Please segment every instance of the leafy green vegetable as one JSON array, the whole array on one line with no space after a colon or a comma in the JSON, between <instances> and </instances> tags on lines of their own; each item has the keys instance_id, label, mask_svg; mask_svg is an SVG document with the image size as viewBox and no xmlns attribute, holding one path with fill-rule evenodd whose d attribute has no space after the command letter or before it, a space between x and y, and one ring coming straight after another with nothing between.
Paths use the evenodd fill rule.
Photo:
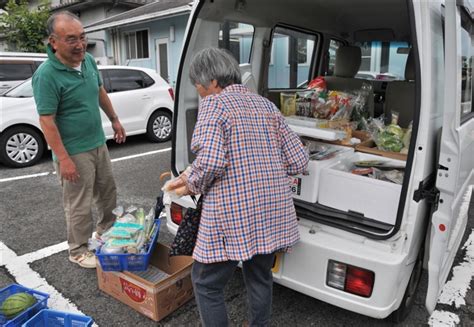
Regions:
<instances>
[{"instance_id":1,"label":"leafy green vegetable","mask_svg":"<svg viewBox=\"0 0 474 327\"><path fill-rule=\"evenodd\" d=\"M399 125L393 124L389 124L385 129L385 131L389 133L397 136L401 139L402 138L404 133L402 129Z\"/></svg>"},{"instance_id":2,"label":"leafy green vegetable","mask_svg":"<svg viewBox=\"0 0 474 327\"><path fill-rule=\"evenodd\" d=\"M392 124L384 128L384 129L378 136L376 143L380 150L396 152L400 152L404 145L402 140L403 136L403 131L400 126Z\"/></svg>"}]
</instances>

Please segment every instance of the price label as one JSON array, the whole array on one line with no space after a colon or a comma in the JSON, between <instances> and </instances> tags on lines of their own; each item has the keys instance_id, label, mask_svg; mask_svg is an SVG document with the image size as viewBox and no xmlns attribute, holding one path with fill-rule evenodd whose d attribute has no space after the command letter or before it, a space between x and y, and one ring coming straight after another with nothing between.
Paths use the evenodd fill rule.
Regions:
<instances>
[{"instance_id":1,"label":"price label","mask_svg":"<svg viewBox=\"0 0 474 327\"><path fill-rule=\"evenodd\" d=\"M294 177L292 180L290 187L293 194L294 195L301 195L301 178L297 177Z\"/></svg>"}]
</instances>

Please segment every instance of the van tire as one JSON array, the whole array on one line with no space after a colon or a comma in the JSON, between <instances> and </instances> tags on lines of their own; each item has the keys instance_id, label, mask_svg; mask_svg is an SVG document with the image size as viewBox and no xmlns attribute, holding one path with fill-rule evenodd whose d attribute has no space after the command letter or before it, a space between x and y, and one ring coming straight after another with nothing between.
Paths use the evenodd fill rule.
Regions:
<instances>
[{"instance_id":1,"label":"van tire","mask_svg":"<svg viewBox=\"0 0 474 327\"><path fill-rule=\"evenodd\" d=\"M45 143L41 134L34 129L26 126L15 126L5 131L0 138L0 161L6 166L14 168L21 168L31 166L37 163L42 157L45 147ZM15 157L18 152L24 152L19 157Z\"/></svg>"},{"instance_id":2,"label":"van tire","mask_svg":"<svg viewBox=\"0 0 474 327\"><path fill-rule=\"evenodd\" d=\"M387 319L395 323L401 323L407 318L410 313L412 308L415 301L416 292L418 288L423 269L424 248L421 248L417 257L415 265L412 272L402 300L399 308L391 314Z\"/></svg>"},{"instance_id":3,"label":"van tire","mask_svg":"<svg viewBox=\"0 0 474 327\"><path fill-rule=\"evenodd\" d=\"M171 136L172 126L172 115L165 111L158 110L153 113L150 118L147 124L147 129L146 133L149 140L156 143L160 142L164 142L170 140Z\"/></svg>"}]
</instances>

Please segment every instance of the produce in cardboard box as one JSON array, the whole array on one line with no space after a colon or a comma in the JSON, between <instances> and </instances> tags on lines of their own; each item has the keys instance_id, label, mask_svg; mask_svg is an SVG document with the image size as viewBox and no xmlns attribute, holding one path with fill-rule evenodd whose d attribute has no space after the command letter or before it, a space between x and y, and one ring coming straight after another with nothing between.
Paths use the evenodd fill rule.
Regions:
<instances>
[{"instance_id":1,"label":"produce in cardboard box","mask_svg":"<svg viewBox=\"0 0 474 327\"><path fill-rule=\"evenodd\" d=\"M401 138L399 134L395 134L390 131L391 130L386 129L380 133L376 141L377 147L381 150L395 152L400 152L403 147L403 143Z\"/></svg>"},{"instance_id":2,"label":"produce in cardboard box","mask_svg":"<svg viewBox=\"0 0 474 327\"><path fill-rule=\"evenodd\" d=\"M392 124L385 126L383 122L385 117L380 117L378 118L372 119L369 125L369 130L373 139L379 150L385 151L396 152L400 152L405 146L403 141L405 133L402 128L398 125Z\"/></svg>"}]
</instances>

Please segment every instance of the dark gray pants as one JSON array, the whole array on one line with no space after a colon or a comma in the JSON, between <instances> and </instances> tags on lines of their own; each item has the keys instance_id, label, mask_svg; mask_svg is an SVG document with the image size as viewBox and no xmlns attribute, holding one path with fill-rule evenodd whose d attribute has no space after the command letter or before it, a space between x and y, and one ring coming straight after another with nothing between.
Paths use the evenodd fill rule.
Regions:
<instances>
[{"instance_id":1,"label":"dark gray pants","mask_svg":"<svg viewBox=\"0 0 474 327\"><path fill-rule=\"evenodd\" d=\"M230 261L208 264L199 263L195 261L192 270L192 279L196 301L202 322L205 327L219 327L228 326L228 320L223 291L225 286L232 276L235 269L239 262L237 261ZM256 255L251 259L242 263L244 281L246 286L249 315L249 326L268 326L270 322L272 299L273 276L271 270L274 259L274 254L266 254L264 255Z\"/></svg>"}]
</instances>

